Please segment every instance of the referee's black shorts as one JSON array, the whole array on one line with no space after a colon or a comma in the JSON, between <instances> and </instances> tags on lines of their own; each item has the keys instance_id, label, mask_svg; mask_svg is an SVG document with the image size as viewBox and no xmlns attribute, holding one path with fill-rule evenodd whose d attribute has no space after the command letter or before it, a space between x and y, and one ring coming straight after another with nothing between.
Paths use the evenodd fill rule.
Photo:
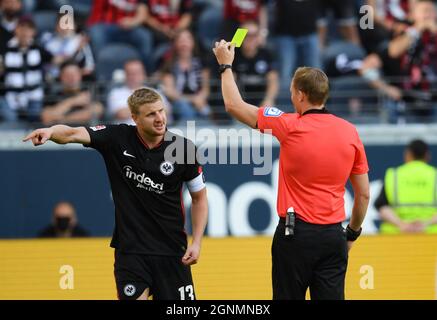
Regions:
<instances>
[{"instance_id":1,"label":"referee's black shorts","mask_svg":"<svg viewBox=\"0 0 437 320\"><path fill-rule=\"evenodd\" d=\"M121 300L134 300L141 296L146 289L149 288L149 295L153 295L153 300L196 300L195 295L193 281L190 267L183 264L180 257L174 256L161 256L123 253L116 249L115 254L114 272L116 283L118 298Z\"/></svg>"},{"instance_id":2,"label":"referee's black shorts","mask_svg":"<svg viewBox=\"0 0 437 320\"><path fill-rule=\"evenodd\" d=\"M285 224L284 219L280 219L272 242L272 274L273 300L289 299L298 300L304 300L308 287L310 291L311 299L316 300L344 300L344 288L348 257L346 234L341 224L319 225L308 223L296 217L294 236L285 236Z\"/></svg>"}]
</instances>

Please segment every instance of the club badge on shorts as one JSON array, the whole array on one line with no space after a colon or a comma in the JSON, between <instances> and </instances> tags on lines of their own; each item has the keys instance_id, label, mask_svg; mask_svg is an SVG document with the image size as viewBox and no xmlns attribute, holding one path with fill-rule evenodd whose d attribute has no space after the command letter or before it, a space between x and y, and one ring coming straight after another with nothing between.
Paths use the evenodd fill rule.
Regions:
<instances>
[{"instance_id":1,"label":"club badge on shorts","mask_svg":"<svg viewBox=\"0 0 437 320\"><path fill-rule=\"evenodd\" d=\"M128 284L124 287L123 291L126 296L131 297L136 293L136 289L134 285L130 284Z\"/></svg>"}]
</instances>

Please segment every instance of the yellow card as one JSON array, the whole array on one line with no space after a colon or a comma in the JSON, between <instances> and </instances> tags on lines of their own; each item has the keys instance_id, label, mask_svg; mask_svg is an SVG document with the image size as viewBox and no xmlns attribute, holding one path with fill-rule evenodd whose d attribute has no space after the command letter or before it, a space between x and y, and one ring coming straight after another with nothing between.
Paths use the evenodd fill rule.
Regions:
<instances>
[{"instance_id":1,"label":"yellow card","mask_svg":"<svg viewBox=\"0 0 437 320\"><path fill-rule=\"evenodd\" d=\"M242 44L245 38L248 31L248 29L240 28L238 28L231 41L232 44L233 42L236 46L237 47L241 47Z\"/></svg>"}]
</instances>

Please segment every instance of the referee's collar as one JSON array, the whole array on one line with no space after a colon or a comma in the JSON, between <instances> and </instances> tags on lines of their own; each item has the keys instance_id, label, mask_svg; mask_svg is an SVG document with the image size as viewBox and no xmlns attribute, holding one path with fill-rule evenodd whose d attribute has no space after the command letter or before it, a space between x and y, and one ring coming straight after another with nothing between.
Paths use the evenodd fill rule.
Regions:
<instances>
[{"instance_id":1,"label":"referee's collar","mask_svg":"<svg viewBox=\"0 0 437 320\"><path fill-rule=\"evenodd\" d=\"M327 114L331 113L326 109L326 107L321 108L323 109L310 109L304 112L301 116L303 116L307 114Z\"/></svg>"}]
</instances>

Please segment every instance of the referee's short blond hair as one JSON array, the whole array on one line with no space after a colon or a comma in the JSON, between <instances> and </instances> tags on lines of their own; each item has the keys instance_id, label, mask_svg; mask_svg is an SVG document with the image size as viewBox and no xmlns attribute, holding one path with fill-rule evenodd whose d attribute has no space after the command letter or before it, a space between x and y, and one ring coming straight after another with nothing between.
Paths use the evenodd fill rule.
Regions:
<instances>
[{"instance_id":1,"label":"referee's short blond hair","mask_svg":"<svg viewBox=\"0 0 437 320\"><path fill-rule=\"evenodd\" d=\"M293 78L293 84L296 89L301 91L306 94L310 103L316 105L321 105L325 104L328 98L329 94L329 81L327 75L321 70L317 68L307 67L299 67L296 71Z\"/></svg>"},{"instance_id":2,"label":"referee's short blond hair","mask_svg":"<svg viewBox=\"0 0 437 320\"><path fill-rule=\"evenodd\" d=\"M160 100L162 101L162 97L161 96L156 90L150 88L144 87L146 88L141 88L136 90L129 96L128 101L128 105L132 114L138 114L139 112L139 108L144 105L148 104L153 103Z\"/></svg>"}]
</instances>

